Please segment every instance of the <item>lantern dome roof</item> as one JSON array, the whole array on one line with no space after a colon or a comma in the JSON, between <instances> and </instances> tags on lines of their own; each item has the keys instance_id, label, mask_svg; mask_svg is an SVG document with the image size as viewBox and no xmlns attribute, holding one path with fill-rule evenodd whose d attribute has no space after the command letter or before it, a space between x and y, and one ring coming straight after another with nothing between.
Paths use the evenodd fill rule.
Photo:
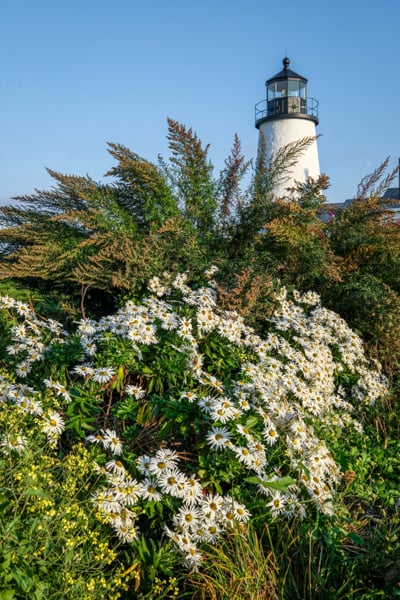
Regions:
<instances>
[{"instance_id":1,"label":"lantern dome roof","mask_svg":"<svg viewBox=\"0 0 400 600\"><path fill-rule=\"evenodd\" d=\"M267 80L267 84L277 80L298 79L302 80L303 82L307 83L307 79L293 71L289 67L290 63L290 59L286 56L282 61L284 68L280 71L274 76Z\"/></svg>"}]
</instances>

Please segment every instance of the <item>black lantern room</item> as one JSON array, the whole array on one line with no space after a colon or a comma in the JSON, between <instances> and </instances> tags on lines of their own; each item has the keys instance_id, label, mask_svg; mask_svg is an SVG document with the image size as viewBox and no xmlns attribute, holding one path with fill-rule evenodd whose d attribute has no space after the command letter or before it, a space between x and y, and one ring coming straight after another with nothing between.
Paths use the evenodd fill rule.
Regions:
<instances>
[{"instance_id":1,"label":"black lantern room","mask_svg":"<svg viewBox=\"0 0 400 600\"><path fill-rule=\"evenodd\" d=\"M317 126L318 122L318 103L315 99L307 97L307 79L296 73L289 68L290 60L286 56L283 60L283 69L273 77L266 81L266 86L267 98L256 105L256 127L258 128L262 122L274 119L293 118L304 118L312 120Z\"/></svg>"}]
</instances>

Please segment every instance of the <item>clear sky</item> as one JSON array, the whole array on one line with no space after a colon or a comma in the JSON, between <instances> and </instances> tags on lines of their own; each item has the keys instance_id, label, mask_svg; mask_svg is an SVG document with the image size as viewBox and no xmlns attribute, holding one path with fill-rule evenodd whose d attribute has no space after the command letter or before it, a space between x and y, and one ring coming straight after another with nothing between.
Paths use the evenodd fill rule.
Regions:
<instances>
[{"instance_id":1,"label":"clear sky","mask_svg":"<svg viewBox=\"0 0 400 600\"><path fill-rule=\"evenodd\" d=\"M0 203L5 203L13 196L32 193L35 188L48 189L54 184L45 167L64 173L89 176L98 181L115 162L107 152L107 141L123 144L148 160L156 162L159 153L167 157L167 116L193 128L204 143L210 143L210 158L219 173L237 132L247 159L256 157L258 133L254 126L254 104L265 98L265 80L280 70L285 53L291 60L291 68L308 79L308 95L319 100L319 154L321 170L329 176L332 184L327 193L328 201L341 201L354 195L359 181L390 155L393 168L400 157L400 0L208 0L0 0L0 70L1 74L0 117Z\"/></svg>"}]
</instances>

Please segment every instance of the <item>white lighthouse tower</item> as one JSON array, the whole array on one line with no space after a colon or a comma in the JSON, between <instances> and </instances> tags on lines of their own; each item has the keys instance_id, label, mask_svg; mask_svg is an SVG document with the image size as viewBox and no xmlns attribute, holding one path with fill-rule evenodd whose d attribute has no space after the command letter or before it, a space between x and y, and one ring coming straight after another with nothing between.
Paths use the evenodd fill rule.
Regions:
<instances>
[{"instance_id":1,"label":"white lighthouse tower","mask_svg":"<svg viewBox=\"0 0 400 600\"><path fill-rule=\"evenodd\" d=\"M264 136L266 148L266 157L268 162L275 157L277 153L282 147L305 138L312 137L316 138L316 128L318 124L318 103L315 99L307 97L307 79L296 73L289 68L290 60L286 56L283 60L283 69L273 77L266 81L266 99L256 105L256 118L255 125ZM299 155L297 161L275 186L273 191L276 197L287 197L287 188L293 187L297 181L303 183L310 177L317 178L320 174L317 143L315 138Z\"/></svg>"}]
</instances>

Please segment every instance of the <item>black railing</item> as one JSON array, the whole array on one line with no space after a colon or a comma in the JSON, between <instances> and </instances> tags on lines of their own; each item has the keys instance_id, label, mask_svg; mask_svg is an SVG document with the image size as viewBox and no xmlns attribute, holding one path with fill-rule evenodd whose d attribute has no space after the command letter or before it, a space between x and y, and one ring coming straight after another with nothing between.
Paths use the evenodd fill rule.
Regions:
<instances>
[{"instance_id":1,"label":"black railing","mask_svg":"<svg viewBox=\"0 0 400 600\"><path fill-rule=\"evenodd\" d=\"M255 105L255 122L257 127L262 121L272 118L283 116L301 116L310 117L318 123L318 101L313 98L301 98L297 96L286 96L268 101L265 99Z\"/></svg>"}]
</instances>

